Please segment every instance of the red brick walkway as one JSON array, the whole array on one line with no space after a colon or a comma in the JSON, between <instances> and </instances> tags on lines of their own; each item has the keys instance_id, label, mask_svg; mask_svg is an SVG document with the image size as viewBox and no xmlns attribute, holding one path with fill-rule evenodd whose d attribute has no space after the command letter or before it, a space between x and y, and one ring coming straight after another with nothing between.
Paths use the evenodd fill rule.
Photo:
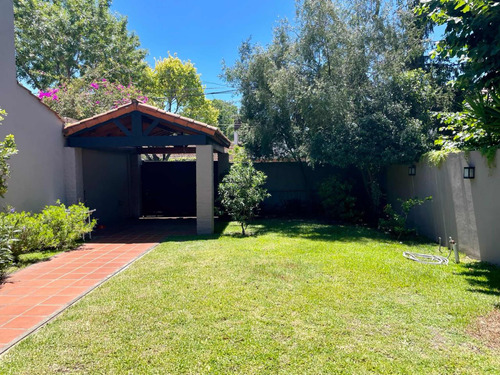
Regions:
<instances>
[{"instance_id":1,"label":"red brick walkway","mask_svg":"<svg viewBox=\"0 0 500 375\"><path fill-rule=\"evenodd\" d=\"M173 221L142 221L128 226L121 230L102 235L85 244L76 250L62 253L45 262L41 262L21 270L6 278L0 286L0 354L47 322L103 282L126 267L155 246L168 235L193 234L194 230L191 224L180 224Z\"/></svg>"}]
</instances>

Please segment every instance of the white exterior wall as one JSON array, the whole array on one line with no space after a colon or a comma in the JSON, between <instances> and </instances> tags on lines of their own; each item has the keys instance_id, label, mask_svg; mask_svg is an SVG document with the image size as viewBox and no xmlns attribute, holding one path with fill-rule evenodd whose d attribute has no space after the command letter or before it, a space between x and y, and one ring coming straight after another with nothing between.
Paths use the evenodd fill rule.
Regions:
<instances>
[{"instance_id":1,"label":"white exterior wall","mask_svg":"<svg viewBox=\"0 0 500 375\"><path fill-rule=\"evenodd\" d=\"M13 13L12 0L0 0L0 107L6 110L8 114L0 128L0 138L3 139L8 134L14 134L16 143L19 150L18 154L11 158L11 177L8 182L9 190L4 199L0 199L0 206L12 205L19 210L39 211L45 204L53 204L58 198L65 203L66 197L64 175L65 163L64 140L62 134L63 122L27 90L18 84L16 78Z\"/></svg>"},{"instance_id":2,"label":"white exterior wall","mask_svg":"<svg viewBox=\"0 0 500 375\"><path fill-rule=\"evenodd\" d=\"M444 245L450 236L457 241L460 250L475 258L494 263L500 264L500 151L496 151L496 167L489 169L486 159L478 152L472 152L467 156L463 153L451 154L440 168L431 166L425 163L416 164L416 176L408 176L408 166L394 166L389 168L387 176L388 201L397 206L397 198L405 199L417 196L421 198L432 196L433 200L419 207L415 208L410 217L410 224L417 228L420 234L434 240L441 236ZM464 166L475 166L475 179L463 179Z\"/></svg>"}]
</instances>

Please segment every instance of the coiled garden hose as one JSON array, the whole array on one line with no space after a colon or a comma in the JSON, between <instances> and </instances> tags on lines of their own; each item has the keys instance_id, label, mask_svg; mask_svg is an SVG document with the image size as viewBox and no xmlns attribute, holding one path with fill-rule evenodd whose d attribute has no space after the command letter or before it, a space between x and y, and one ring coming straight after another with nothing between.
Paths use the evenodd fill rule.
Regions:
<instances>
[{"instance_id":1,"label":"coiled garden hose","mask_svg":"<svg viewBox=\"0 0 500 375\"><path fill-rule=\"evenodd\" d=\"M409 252L403 252L403 256L411 260L421 263L427 264L444 265L448 265L450 256L453 249L450 247L448 256L446 257L438 255L426 254L417 253ZM441 237L439 237L439 252L441 252ZM450 236L450 243L456 244L455 243Z\"/></svg>"},{"instance_id":2,"label":"coiled garden hose","mask_svg":"<svg viewBox=\"0 0 500 375\"><path fill-rule=\"evenodd\" d=\"M448 257L441 256L437 255L428 254L424 254L408 252L403 252L403 256L411 260L421 263L427 264L444 265L448 265L449 261L449 257L451 253L451 249Z\"/></svg>"}]
</instances>

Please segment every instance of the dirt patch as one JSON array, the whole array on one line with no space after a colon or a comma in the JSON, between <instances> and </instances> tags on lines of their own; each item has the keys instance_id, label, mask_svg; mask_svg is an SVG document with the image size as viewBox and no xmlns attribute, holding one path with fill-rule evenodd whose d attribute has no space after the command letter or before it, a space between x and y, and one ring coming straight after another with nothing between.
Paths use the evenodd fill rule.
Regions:
<instances>
[{"instance_id":1,"label":"dirt patch","mask_svg":"<svg viewBox=\"0 0 500 375\"><path fill-rule=\"evenodd\" d=\"M500 309L496 308L488 315L479 317L474 324L469 327L468 332L470 335L484 343L487 346L494 349L500 349Z\"/></svg>"}]
</instances>

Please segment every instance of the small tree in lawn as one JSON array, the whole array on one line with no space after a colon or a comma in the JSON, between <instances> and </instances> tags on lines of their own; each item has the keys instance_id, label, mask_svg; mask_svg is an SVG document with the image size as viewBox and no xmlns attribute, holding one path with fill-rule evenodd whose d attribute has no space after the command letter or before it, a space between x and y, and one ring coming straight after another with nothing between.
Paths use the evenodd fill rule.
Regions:
<instances>
[{"instance_id":1,"label":"small tree in lawn","mask_svg":"<svg viewBox=\"0 0 500 375\"><path fill-rule=\"evenodd\" d=\"M271 196L263 186L267 177L264 173L255 169L252 162L242 147L236 147L233 154L234 158L233 163L228 174L224 178L219 187L221 203L229 215L236 221L240 223L242 230L242 234L245 235L245 231L250 220L256 215L259 205L265 198Z\"/></svg>"}]
</instances>

